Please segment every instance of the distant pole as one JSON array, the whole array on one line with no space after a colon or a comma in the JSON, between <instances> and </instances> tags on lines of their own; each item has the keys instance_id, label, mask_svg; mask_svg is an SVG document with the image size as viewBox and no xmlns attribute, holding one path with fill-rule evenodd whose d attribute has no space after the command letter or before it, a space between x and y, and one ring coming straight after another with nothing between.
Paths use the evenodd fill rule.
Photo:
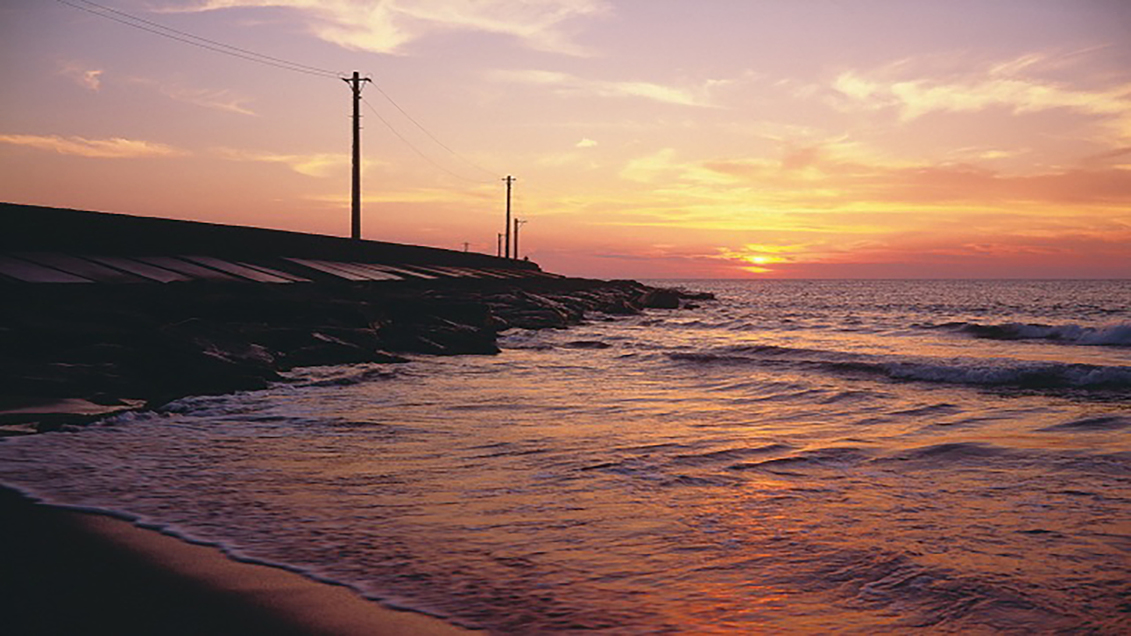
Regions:
<instances>
[{"instance_id":1,"label":"distant pole","mask_svg":"<svg viewBox=\"0 0 1131 636\"><path fill-rule=\"evenodd\" d=\"M502 257L503 244L503 240L504 234L499 232L497 235L497 257Z\"/></svg>"},{"instance_id":2,"label":"distant pole","mask_svg":"<svg viewBox=\"0 0 1131 636\"><path fill-rule=\"evenodd\" d=\"M466 253L469 252L469 242L464 242L463 244L464 250L462 250Z\"/></svg>"},{"instance_id":3,"label":"distant pole","mask_svg":"<svg viewBox=\"0 0 1131 636\"><path fill-rule=\"evenodd\" d=\"M519 230L521 225L526 223L526 220L515 218L514 221L514 259L517 260L520 258L519 247Z\"/></svg>"},{"instance_id":4,"label":"distant pole","mask_svg":"<svg viewBox=\"0 0 1131 636\"><path fill-rule=\"evenodd\" d=\"M352 88L353 98L352 131L353 135L352 154L352 185L351 218L351 238L355 240L361 240L361 192L360 147L361 143L360 128L360 106L362 83L372 81L368 78L361 78L358 72L354 71L351 78L341 78Z\"/></svg>"},{"instance_id":5,"label":"distant pole","mask_svg":"<svg viewBox=\"0 0 1131 636\"><path fill-rule=\"evenodd\" d=\"M515 178L509 175L502 180L507 183L506 206L506 215L505 230L506 234L505 247L505 258L511 258L511 200L512 184Z\"/></svg>"}]
</instances>

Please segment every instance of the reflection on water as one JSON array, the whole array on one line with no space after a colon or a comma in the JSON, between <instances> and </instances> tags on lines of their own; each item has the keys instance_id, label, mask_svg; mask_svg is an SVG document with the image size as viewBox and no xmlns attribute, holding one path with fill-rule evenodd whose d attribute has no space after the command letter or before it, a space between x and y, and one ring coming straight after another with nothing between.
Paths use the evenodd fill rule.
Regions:
<instances>
[{"instance_id":1,"label":"reflection on water","mask_svg":"<svg viewBox=\"0 0 1131 636\"><path fill-rule=\"evenodd\" d=\"M718 285L723 301L692 312L661 312L562 331L508 333L500 357L421 358L403 366L310 369L294 373L293 383L246 395L183 400L173 413L124 416L108 425L0 443L0 478L54 501L121 510L189 536L220 542L239 553L352 585L364 593L506 634L596 630L608 633L868 633L917 629L942 632L1130 632L1131 466L1131 349L1119 341L1099 345L1062 338L991 339L963 325L1057 324L1062 332L1115 334L1131 321L1131 290L1127 284L987 283L830 283Z\"/></svg>"}]
</instances>

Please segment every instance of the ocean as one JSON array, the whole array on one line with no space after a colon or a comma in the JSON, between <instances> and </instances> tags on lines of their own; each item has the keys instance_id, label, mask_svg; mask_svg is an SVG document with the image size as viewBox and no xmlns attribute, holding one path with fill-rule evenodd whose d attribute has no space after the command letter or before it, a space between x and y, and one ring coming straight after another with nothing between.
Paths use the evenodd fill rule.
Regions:
<instances>
[{"instance_id":1,"label":"ocean","mask_svg":"<svg viewBox=\"0 0 1131 636\"><path fill-rule=\"evenodd\" d=\"M180 400L161 413L128 413L94 425L0 441L0 481L49 503L109 512L179 537L220 546L235 558L267 563L354 588L365 596L499 634L994 633L1131 633L1131 281L1009 281L649 281L718 294L691 310L654 310L632 317L595 316L571 330L506 331L499 356L415 357L405 364L306 368L267 390Z\"/></svg>"}]
</instances>

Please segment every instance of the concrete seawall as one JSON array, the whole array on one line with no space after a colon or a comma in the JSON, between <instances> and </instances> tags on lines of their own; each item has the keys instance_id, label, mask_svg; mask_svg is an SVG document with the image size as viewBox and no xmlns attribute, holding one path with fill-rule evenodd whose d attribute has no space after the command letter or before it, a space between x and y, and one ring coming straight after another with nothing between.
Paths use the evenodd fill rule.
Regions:
<instances>
[{"instance_id":1,"label":"concrete seawall","mask_svg":"<svg viewBox=\"0 0 1131 636\"><path fill-rule=\"evenodd\" d=\"M0 357L0 435L27 433L92 421L121 410L159 407L182 396L256 389L287 380L286 371L299 366L402 363L415 355L496 354L498 333L510 329L566 328L593 314L632 315L646 308L679 309L705 296L653 288L631 281L603 281L563 277L543 272L534 264L448 250L264 230L6 204L0 204Z\"/></svg>"},{"instance_id":2,"label":"concrete seawall","mask_svg":"<svg viewBox=\"0 0 1131 636\"><path fill-rule=\"evenodd\" d=\"M548 277L536 264L482 254L375 241L357 241L344 238L274 230L4 203L0 203L0 283L90 283L115 284L151 282L163 283L197 281L279 283L333 281L391 281L460 278L506 279Z\"/></svg>"}]
</instances>

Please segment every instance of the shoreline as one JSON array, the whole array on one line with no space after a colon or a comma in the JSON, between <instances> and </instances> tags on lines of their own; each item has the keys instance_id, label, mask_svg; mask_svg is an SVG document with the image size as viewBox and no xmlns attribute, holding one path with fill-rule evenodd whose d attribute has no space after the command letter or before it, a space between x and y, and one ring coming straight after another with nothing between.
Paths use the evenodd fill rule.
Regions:
<instances>
[{"instance_id":1,"label":"shoreline","mask_svg":"<svg viewBox=\"0 0 1131 636\"><path fill-rule=\"evenodd\" d=\"M338 635L437 636L479 633L422 613L394 608L365 598L348 587L317 581L281 568L237 561L215 547L196 544L104 514L79 511L34 501L18 491L0 485L0 560L6 564L0 575L0 594L5 625L14 634L139 634L294 635L333 634Z\"/></svg>"},{"instance_id":2,"label":"shoreline","mask_svg":"<svg viewBox=\"0 0 1131 636\"><path fill-rule=\"evenodd\" d=\"M646 309L688 309L711 295L656 288L628 280L603 281L544 274L535 264L445 250L245 228L0 204L0 249L9 267L0 272L0 292L7 310L0 318L0 371L7 379L0 391L0 439L90 424L124 411L160 410L176 399L266 388L294 368L364 363L395 364L407 361L403 355L490 355L499 353L498 334L509 329L565 329L594 315L633 315ZM365 598L348 586L323 582L280 567L242 562L219 549L134 525L109 514L44 503L0 483L0 605L5 627L14 634L429 635L480 633L416 611L399 609ZM314 264L295 277L296 263Z\"/></svg>"},{"instance_id":3,"label":"shoreline","mask_svg":"<svg viewBox=\"0 0 1131 636\"><path fill-rule=\"evenodd\" d=\"M262 388L283 378L278 373L297 367L377 362L391 365L406 360L397 354L456 355L498 353L497 336L506 329L569 328L594 313L610 316L639 314L646 308L687 309L708 295L655 288L635 282L560 278L531 281L453 281L441 283L254 286L187 284L177 286L5 287L22 298L0 327L0 339L14 345L2 362L13 380L0 393L0 439L93 423L126 410L158 410L176 398ZM200 545L102 513L43 503L0 483L0 563L0 606L6 627L16 634L310 635L436 635L481 633L417 611L398 609L364 597L347 586L322 582L280 567L242 562L215 547Z\"/></svg>"},{"instance_id":4,"label":"shoreline","mask_svg":"<svg viewBox=\"0 0 1131 636\"><path fill-rule=\"evenodd\" d=\"M93 422L122 411L143 409L156 410L178 398L259 389L281 380L280 372L300 367L363 363L395 364L406 361L402 354L454 355L498 353L497 336L507 329L567 328L583 321L588 314L633 315L647 308L668 309L690 308L711 295L650 287L637 282L558 278L523 280L464 280L388 283L241 285L198 283L162 285L0 285L0 295L11 301L0 321L0 370L8 380L0 390L0 436L34 433Z\"/></svg>"},{"instance_id":5,"label":"shoreline","mask_svg":"<svg viewBox=\"0 0 1131 636\"><path fill-rule=\"evenodd\" d=\"M292 368L365 362L394 363L406 360L400 354L458 355L498 353L497 334L509 328L563 328L581 322L587 312L634 314L646 307L675 309L710 296L653 288L634 281L572 278L544 272L535 262L429 247L264 229L0 202L0 361L0 438L92 422L114 413L141 408L156 409L178 398L264 388Z\"/></svg>"}]
</instances>

